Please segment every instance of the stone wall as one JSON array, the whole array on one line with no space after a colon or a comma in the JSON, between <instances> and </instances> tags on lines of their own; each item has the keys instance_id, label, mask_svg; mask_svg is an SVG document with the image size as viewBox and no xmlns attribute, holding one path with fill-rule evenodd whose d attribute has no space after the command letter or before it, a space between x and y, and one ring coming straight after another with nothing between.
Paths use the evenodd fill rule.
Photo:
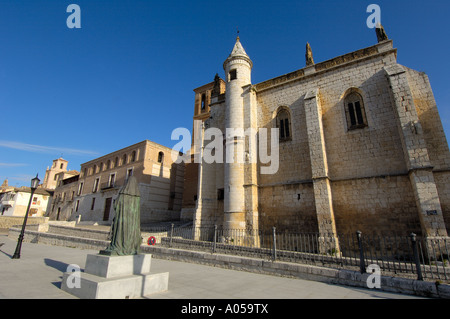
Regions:
<instances>
[{"instance_id":1,"label":"stone wall","mask_svg":"<svg viewBox=\"0 0 450 319\"><path fill-rule=\"evenodd\" d=\"M74 237L79 237L100 240L108 240L109 231L96 230L83 228L62 226L54 225L49 225L48 230L49 233L62 235Z\"/></svg>"},{"instance_id":2,"label":"stone wall","mask_svg":"<svg viewBox=\"0 0 450 319\"><path fill-rule=\"evenodd\" d=\"M260 183L294 180L302 180L311 178L311 161L317 160L310 157L309 151L304 98L307 92L318 88L322 114L321 115L329 175L331 179L353 178L395 173L406 172L402 153L400 140L390 97L389 84L383 70L385 64L395 62L393 54L379 56L337 69L319 74L291 83L258 93L259 127L275 127L275 117L277 109L282 106L288 107L291 113L292 131L292 140L280 143L280 162L288 165L281 165L278 173L274 175L260 176ZM367 128L351 131L347 130L343 97L350 88L358 88L362 92L368 124Z\"/></svg>"},{"instance_id":3,"label":"stone wall","mask_svg":"<svg viewBox=\"0 0 450 319\"><path fill-rule=\"evenodd\" d=\"M366 234L408 236L412 231L421 236L421 228L415 200L412 188L409 179L407 175L379 177L345 180L332 182L331 186L333 195L333 204L335 216L337 232L340 234L353 234L358 230Z\"/></svg>"},{"instance_id":4,"label":"stone wall","mask_svg":"<svg viewBox=\"0 0 450 319\"><path fill-rule=\"evenodd\" d=\"M264 199L259 202L259 229L268 231L275 227L280 231L287 230L305 233L317 233L318 229L314 197L313 185L310 181L309 183L301 183L285 184L261 187L259 189L259 198Z\"/></svg>"},{"instance_id":5,"label":"stone wall","mask_svg":"<svg viewBox=\"0 0 450 319\"><path fill-rule=\"evenodd\" d=\"M105 249L108 245L110 241L96 239L77 237L62 235L61 234L45 233L30 230L25 232L24 238L24 242L38 243L47 245L58 246L62 246L75 248L80 249L96 249L101 250ZM17 239L20 233L20 228L10 228L9 231L8 237L12 239Z\"/></svg>"},{"instance_id":6,"label":"stone wall","mask_svg":"<svg viewBox=\"0 0 450 319\"><path fill-rule=\"evenodd\" d=\"M440 172L438 171L433 174L440 200L443 216L446 227L448 233L450 233L450 171L442 171Z\"/></svg>"},{"instance_id":7,"label":"stone wall","mask_svg":"<svg viewBox=\"0 0 450 319\"><path fill-rule=\"evenodd\" d=\"M0 229L7 229L13 226L19 226L23 225L24 217L23 217L22 217L0 216ZM47 217L28 217L27 221L27 225L35 225L45 223L47 222L49 218Z\"/></svg>"},{"instance_id":8,"label":"stone wall","mask_svg":"<svg viewBox=\"0 0 450 319\"><path fill-rule=\"evenodd\" d=\"M193 220L193 217L198 196L198 175L199 163L186 163L185 165L184 184L184 188L182 201L181 220Z\"/></svg>"}]
</instances>

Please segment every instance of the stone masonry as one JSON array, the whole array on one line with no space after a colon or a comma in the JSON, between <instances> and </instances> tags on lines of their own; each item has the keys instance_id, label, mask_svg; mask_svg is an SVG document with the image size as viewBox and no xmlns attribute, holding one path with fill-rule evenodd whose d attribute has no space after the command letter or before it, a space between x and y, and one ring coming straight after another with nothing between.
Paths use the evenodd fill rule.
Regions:
<instances>
[{"instance_id":1,"label":"stone masonry","mask_svg":"<svg viewBox=\"0 0 450 319\"><path fill-rule=\"evenodd\" d=\"M257 84L251 84L252 63L238 38L232 52L224 64L226 88L210 98L208 117L204 117L203 133L208 128L216 128L225 133L227 128L255 129L259 136L237 136L232 140L224 138L225 151L232 146L238 146L246 160L240 164L202 162L198 167L198 196L193 220L197 227L214 225L245 230L270 230L273 226L282 231L319 233L327 236L360 231L367 234L408 235L412 232L426 237L447 236L450 219L450 152L428 78L425 74L407 68L397 63L397 53L392 40L383 40L372 46L319 63L312 62L304 68ZM274 128L281 132L278 148L279 168L274 174L262 174L260 169L269 165L259 161L253 162L248 159L249 154L271 151L270 130ZM261 128L270 129L267 144L261 143ZM210 140L204 139L202 151L211 147ZM207 88L213 90L212 84Z\"/></svg>"}]
</instances>

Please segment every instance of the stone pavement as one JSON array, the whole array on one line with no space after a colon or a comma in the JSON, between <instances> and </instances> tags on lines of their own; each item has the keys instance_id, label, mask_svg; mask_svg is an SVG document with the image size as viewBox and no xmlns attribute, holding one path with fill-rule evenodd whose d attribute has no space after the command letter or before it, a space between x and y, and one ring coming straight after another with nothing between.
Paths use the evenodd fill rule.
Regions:
<instances>
[{"instance_id":1,"label":"stone pavement","mask_svg":"<svg viewBox=\"0 0 450 319\"><path fill-rule=\"evenodd\" d=\"M247 299L408 299L417 297L374 290L333 285L317 282L244 272L182 262L162 260L153 258L151 269L152 273L169 272L169 291L147 297L152 299ZM62 274L66 271L68 264L76 264L84 269L87 254L96 254L98 251L29 243L23 242L21 258L17 260L11 259L17 242L0 233L0 243L5 243L0 249L0 298L7 299L74 299L76 298L60 289Z\"/></svg>"}]
</instances>

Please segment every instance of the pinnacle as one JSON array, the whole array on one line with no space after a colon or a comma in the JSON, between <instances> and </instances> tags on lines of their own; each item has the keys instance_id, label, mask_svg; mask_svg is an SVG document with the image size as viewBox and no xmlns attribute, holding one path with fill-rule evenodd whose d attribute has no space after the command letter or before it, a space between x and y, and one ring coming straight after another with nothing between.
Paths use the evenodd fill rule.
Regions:
<instances>
[{"instance_id":1,"label":"pinnacle","mask_svg":"<svg viewBox=\"0 0 450 319\"><path fill-rule=\"evenodd\" d=\"M241 56L243 55L248 57L248 56L243 47L240 41L239 35L236 40L235 46L234 47L230 55L230 57L237 56Z\"/></svg>"}]
</instances>

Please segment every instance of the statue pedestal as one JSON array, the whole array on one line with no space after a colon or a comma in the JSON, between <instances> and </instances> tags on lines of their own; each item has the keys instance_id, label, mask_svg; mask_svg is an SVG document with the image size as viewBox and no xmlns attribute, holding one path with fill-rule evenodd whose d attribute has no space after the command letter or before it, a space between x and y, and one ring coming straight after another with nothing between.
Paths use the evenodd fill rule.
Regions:
<instances>
[{"instance_id":1,"label":"statue pedestal","mask_svg":"<svg viewBox=\"0 0 450 319\"><path fill-rule=\"evenodd\" d=\"M70 272L64 273L62 282L61 289L71 294L83 299L118 299L137 298L168 290L168 283L169 273L150 274L151 258L151 254L143 254L127 256L107 256L106 255L88 255L86 261L85 272L80 272L78 279L76 273Z\"/></svg>"}]
</instances>

